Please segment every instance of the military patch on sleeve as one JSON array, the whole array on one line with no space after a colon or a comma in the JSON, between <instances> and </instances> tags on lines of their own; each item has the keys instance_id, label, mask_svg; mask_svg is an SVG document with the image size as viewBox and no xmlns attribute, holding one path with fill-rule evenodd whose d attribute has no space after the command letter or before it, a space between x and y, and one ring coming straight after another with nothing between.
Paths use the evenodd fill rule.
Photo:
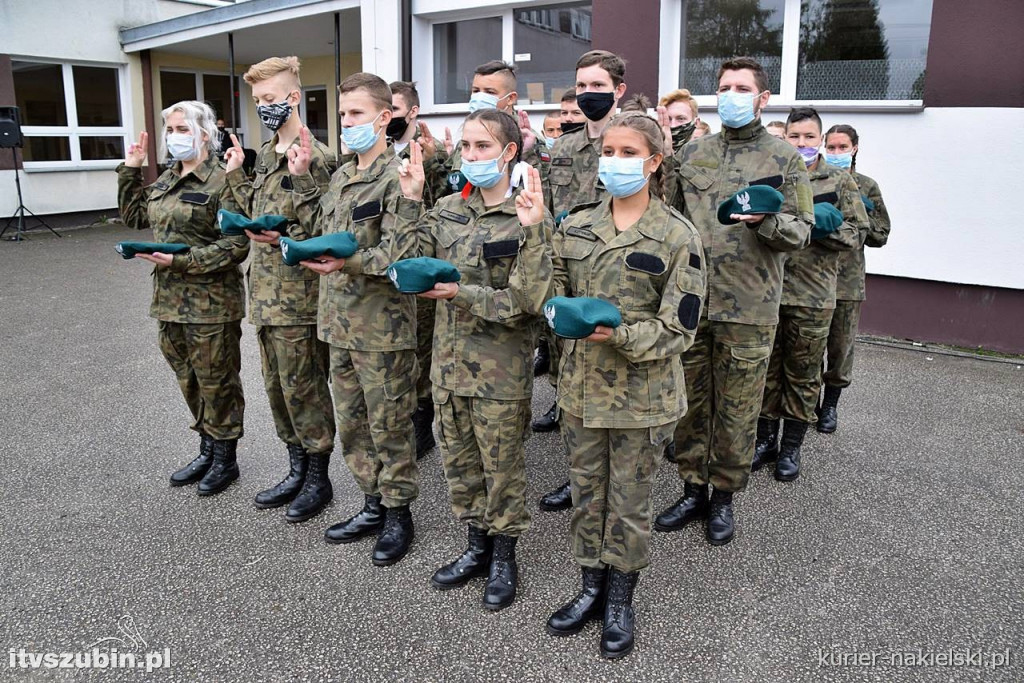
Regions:
<instances>
[{"instance_id":1,"label":"military patch on sleeve","mask_svg":"<svg viewBox=\"0 0 1024 683\"><path fill-rule=\"evenodd\" d=\"M546 162L550 162L551 161L551 157L549 153L545 151L539 151L538 155L541 160L542 161Z\"/></svg>"},{"instance_id":2,"label":"military patch on sleeve","mask_svg":"<svg viewBox=\"0 0 1024 683\"><path fill-rule=\"evenodd\" d=\"M700 255L691 252L689 255L689 266L699 270L701 267L701 259Z\"/></svg>"},{"instance_id":3,"label":"military patch on sleeve","mask_svg":"<svg viewBox=\"0 0 1024 683\"><path fill-rule=\"evenodd\" d=\"M628 254L625 260L626 266L631 269L654 275L662 275L666 270L666 266L663 260L656 255L640 252L633 252Z\"/></svg>"},{"instance_id":4,"label":"military patch on sleeve","mask_svg":"<svg viewBox=\"0 0 1024 683\"><path fill-rule=\"evenodd\" d=\"M837 205L839 201L839 195L835 192L828 192L813 196L813 203L825 203Z\"/></svg>"},{"instance_id":5,"label":"military patch on sleeve","mask_svg":"<svg viewBox=\"0 0 1024 683\"><path fill-rule=\"evenodd\" d=\"M784 177L781 175L774 175L755 180L750 183L750 185L766 185L778 190L784 184Z\"/></svg>"},{"instance_id":6,"label":"military patch on sleeve","mask_svg":"<svg viewBox=\"0 0 1024 683\"><path fill-rule=\"evenodd\" d=\"M510 239L483 243L483 257L487 260L515 256L518 252L519 245L517 239Z\"/></svg>"},{"instance_id":7,"label":"military patch on sleeve","mask_svg":"<svg viewBox=\"0 0 1024 683\"><path fill-rule=\"evenodd\" d=\"M558 157L551 160L552 166L565 166L572 167L572 157Z\"/></svg>"},{"instance_id":8,"label":"military patch on sleeve","mask_svg":"<svg viewBox=\"0 0 1024 683\"><path fill-rule=\"evenodd\" d=\"M699 321L701 298L695 294L687 293L680 302L678 310L678 314L680 322L684 329L692 331L696 329Z\"/></svg>"},{"instance_id":9,"label":"military patch on sleeve","mask_svg":"<svg viewBox=\"0 0 1024 683\"><path fill-rule=\"evenodd\" d=\"M443 218L456 222L463 225L468 224L470 219L466 216L447 210L441 210L439 215Z\"/></svg>"},{"instance_id":10,"label":"military patch on sleeve","mask_svg":"<svg viewBox=\"0 0 1024 683\"><path fill-rule=\"evenodd\" d=\"M567 235L578 237L591 241L597 241L597 236L591 230L575 227L569 227L566 231Z\"/></svg>"},{"instance_id":11,"label":"military patch on sleeve","mask_svg":"<svg viewBox=\"0 0 1024 683\"><path fill-rule=\"evenodd\" d=\"M206 193L190 192L180 194L181 200L188 203L200 205L204 205L210 200L210 195Z\"/></svg>"},{"instance_id":12,"label":"military patch on sleeve","mask_svg":"<svg viewBox=\"0 0 1024 683\"><path fill-rule=\"evenodd\" d=\"M382 206L380 200L375 200L353 208L351 216L353 223L359 222L380 216L382 212Z\"/></svg>"},{"instance_id":13,"label":"military patch on sleeve","mask_svg":"<svg viewBox=\"0 0 1024 683\"><path fill-rule=\"evenodd\" d=\"M284 175L281 180L281 187L283 190L290 191L293 189L293 186L290 174L288 175Z\"/></svg>"}]
</instances>

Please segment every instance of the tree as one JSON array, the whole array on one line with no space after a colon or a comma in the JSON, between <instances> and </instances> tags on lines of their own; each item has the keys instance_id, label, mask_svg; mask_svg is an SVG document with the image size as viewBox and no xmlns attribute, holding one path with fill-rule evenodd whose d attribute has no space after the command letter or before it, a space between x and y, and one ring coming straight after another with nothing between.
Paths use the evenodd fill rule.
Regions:
<instances>
[{"instance_id":1,"label":"tree","mask_svg":"<svg viewBox=\"0 0 1024 683\"><path fill-rule=\"evenodd\" d=\"M834 99L837 91L843 94L843 99L886 99L889 84L888 65L889 50L879 12L877 0L802 0L799 94L800 99Z\"/></svg>"}]
</instances>

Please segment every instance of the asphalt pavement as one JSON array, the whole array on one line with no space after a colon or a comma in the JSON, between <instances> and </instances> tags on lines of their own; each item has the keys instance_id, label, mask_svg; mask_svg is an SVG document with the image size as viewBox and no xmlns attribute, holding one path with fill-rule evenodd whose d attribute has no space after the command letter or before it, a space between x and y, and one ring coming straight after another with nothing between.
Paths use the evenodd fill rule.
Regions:
<instances>
[{"instance_id":1,"label":"asphalt pavement","mask_svg":"<svg viewBox=\"0 0 1024 683\"><path fill-rule=\"evenodd\" d=\"M147 317L151 288L148 263L122 260L111 247L136 233L113 224L0 245L0 638L9 661L0 663L0 680L315 681L1024 681L1024 515L1024 369L1019 365L859 344L855 384L842 395L839 430L831 436L809 433L802 476L794 483L780 484L764 469L736 499L737 537L727 547L711 548L697 527L652 538L652 563L637 587L637 644L633 655L613 663L599 657L597 622L576 637L554 638L543 630L548 615L576 592L580 576L568 546L568 513L539 513L536 498L566 478L565 456L556 434L535 435L527 444L528 498L534 524L519 544L521 588L513 607L493 615L480 606L483 579L447 593L430 588L429 575L463 549L466 531L452 516L437 450L421 462L421 497L413 506L417 537L409 556L391 569L370 564L371 541L328 547L322 531L357 510L363 499L339 456L331 466L336 498L324 514L299 526L285 523L283 510L255 510L251 498L283 475L287 456L276 436L263 390L253 327L244 325L245 436L238 447L242 478L223 494L200 500L193 487L169 488L167 475L194 456L198 443L172 374L157 349L155 321ZM33 653L78 653L111 636L121 652L170 653L170 666L151 671L24 668ZM657 512L682 493L674 466L661 465L653 499ZM534 412L546 411L554 394L545 380L536 382Z\"/></svg>"}]
</instances>

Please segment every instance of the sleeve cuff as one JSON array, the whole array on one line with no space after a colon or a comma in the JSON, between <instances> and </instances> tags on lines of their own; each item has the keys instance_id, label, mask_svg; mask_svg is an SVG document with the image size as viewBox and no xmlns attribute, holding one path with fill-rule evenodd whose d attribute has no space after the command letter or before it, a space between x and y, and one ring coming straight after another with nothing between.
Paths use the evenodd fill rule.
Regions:
<instances>
[{"instance_id":1,"label":"sleeve cuff","mask_svg":"<svg viewBox=\"0 0 1024 683\"><path fill-rule=\"evenodd\" d=\"M777 220L775 215L766 215L760 224L754 228L760 236L766 239L770 239L774 238L777 232Z\"/></svg>"},{"instance_id":2,"label":"sleeve cuff","mask_svg":"<svg viewBox=\"0 0 1024 683\"><path fill-rule=\"evenodd\" d=\"M455 296L450 300L453 305L465 310L471 310L475 302L475 298L470 290L472 289L472 285L464 285L460 283L459 288Z\"/></svg>"},{"instance_id":3,"label":"sleeve cuff","mask_svg":"<svg viewBox=\"0 0 1024 683\"><path fill-rule=\"evenodd\" d=\"M362 251L358 251L345 260L345 264L341 270L342 272L353 275L358 275L363 274L364 259L364 255Z\"/></svg>"},{"instance_id":4,"label":"sleeve cuff","mask_svg":"<svg viewBox=\"0 0 1024 683\"><path fill-rule=\"evenodd\" d=\"M292 192L298 194L304 195L317 193L320 189L311 174L308 171L301 175L292 175Z\"/></svg>"},{"instance_id":5,"label":"sleeve cuff","mask_svg":"<svg viewBox=\"0 0 1024 683\"><path fill-rule=\"evenodd\" d=\"M183 272L187 269L190 257L189 251L172 255L172 262L168 268L173 272Z\"/></svg>"},{"instance_id":6,"label":"sleeve cuff","mask_svg":"<svg viewBox=\"0 0 1024 683\"><path fill-rule=\"evenodd\" d=\"M423 204L422 200L413 200L401 195L397 200L396 214L403 218L410 219L414 221L419 219L423 212Z\"/></svg>"},{"instance_id":7,"label":"sleeve cuff","mask_svg":"<svg viewBox=\"0 0 1024 683\"><path fill-rule=\"evenodd\" d=\"M232 187L238 187L244 185L247 180L243 169L240 166L239 168L226 172L225 177L227 184Z\"/></svg>"}]
</instances>

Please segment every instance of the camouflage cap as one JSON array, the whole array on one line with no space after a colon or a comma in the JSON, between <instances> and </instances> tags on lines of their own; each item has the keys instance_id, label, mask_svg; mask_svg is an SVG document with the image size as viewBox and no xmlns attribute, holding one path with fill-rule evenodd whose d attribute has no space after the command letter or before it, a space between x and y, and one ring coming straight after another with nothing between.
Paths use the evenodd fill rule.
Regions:
<instances>
[{"instance_id":1,"label":"camouflage cap","mask_svg":"<svg viewBox=\"0 0 1024 683\"><path fill-rule=\"evenodd\" d=\"M812 231L812 239L820 239L831 233L835 232L842 224L844 219L842 214L835 206L830 203L824 202L814 204L815 225Z\"/></svg>"},{"instance_id":2,"label":"camouflage cap","mask_svg":"<svg viewBox=\"0 0 1024 683\"><path fill-rule=\"evenodd\" d=\"M622 319L619 310L612 304L599 298L585 297L565 297L559 296L548 299L543 308L544 314L548 324L557 336L572 339L582 339L592 334L597 326L602 326L614 328L620 326Z\"/></svg>"},{"instance_id":3,"label":"camouflage cap","mask_svg":"<svg viewBox=\"0 0 1024 683\"><path fill-rule=\"evenodd\" d=\"M296 241L286 237L279 238L283 262L288 265L298 265L301 261L313 259L323 256L328 256L340 259L348 258L356 252L358 245L354 235L349 232L337 232L301 241Z\"/></svg>"},{"instance_id":4,"label":"camouflage cap","mask_svg":"<svg viewBox=\"0 0 1024 683\"><path fill-rule=\"evenodd\" d=\"M784 196L778 191L768 185L754 185L743 189L736 193L729 199L720 204L717 211L717 220L724 225L729 225L736 222L729 217L733 214L776 214L781 211L784 200Z\"/></svg>"},{"instance_id":5,"label":"camouflage cap","mask_svg":"<svg viewBox=\"0 0 1024 683\"><path fill-rule=\"evenodd\" d=\"M415 294L429 291L439 282L450 283L460 281L461 275L456 267L446 261L429 257L417 257L396 262L388 268L387 273L398 292Z\"/></svg>"},{"instance_id":6,"label":"camouflage cap","mask_svg":"<svg viewBox=\"0 0 1024 683\"><path fill-rule=\"evenodd\" d=\"M185 252L190 249L190 245L179 243L164 243L129 241L122 241L115 245L115 250L125 259L129 259L133 258L138 254L145 254L160 253L175 254Z\"/></svg>"},{"instance_id":7,"label":"camouflage cap","mask_svg":"<svg viewBox=\"0 0 1024 683\"><path fill-rule=\"evenodd\" d=\"M244 234L245 230L255 233L260 233L267 230L282 232L288 221L285 216L275 215L265 215L254 219L250 219L240 214L221 209L218 213L217 219L219 228L223 234L235 236Z\"/></svg>"}]
</instances>

